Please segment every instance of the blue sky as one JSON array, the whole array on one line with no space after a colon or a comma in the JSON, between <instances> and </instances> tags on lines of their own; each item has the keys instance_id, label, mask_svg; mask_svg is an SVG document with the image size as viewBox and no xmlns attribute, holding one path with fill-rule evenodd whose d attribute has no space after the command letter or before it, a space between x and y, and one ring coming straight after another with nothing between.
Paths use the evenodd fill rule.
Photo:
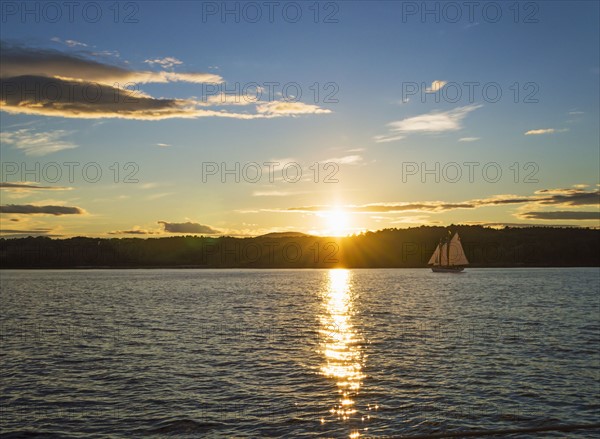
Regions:
<instances>
[{"instance_id":1,"label":"blue sky","mask_svg":"<svg viewBox=\"0 0 600 439\"><path fill-rule=\"evenodd\" d=\"M2 3L2 82L2 235L9 236L32 234L59 236L158 236L186 233L249 235L288 230L335 235L392 227L458 223L598 226L599 140L599 7L597 2L482 2L470 20L467 2L455 2L463 16L457 21L449 2L428 2L426 8L440 10L439 17L421 14L422 2L277 2L271 24L264 2L121 2L116 24L112 3L101 4L102 17L95 23L77 8L70 22L65 4L59 19L41 3L29 2L39 13L22 16L22 2ZM128 81L135 82L134 105L54 101L43 94L22 97L23 75L33 84L93 84L107 96ZM220 173L202 176L209 163L232 169L256 162L263 167L259 181L221 181ZM243 105L227 105L212 91L223 86L235 100L235 86L256 83L264 88L259 103L237 95ZM104 171L100 180L91 184L77 171L69 182L64 162L94 163ZM55 182L41 172L23 177L12 166L42 167L58 162L64 175ZM301 166L302 180L292 183L284 180L281 168L293 162ZM271 182L264 162L279 161ZM262 19L251 24L254 5L261 7ZM420 174L423 167L435 169L438 162L440 176ZM134 169L137 183L124 183L125 176ZM220 12L238 7L240 19ZM333 171L338 182L324 183L323 179ZM471 182L467 163L477 163ZM302 10L302 17L292 24L294 11ZM268 83L276 83L273 96L268 96ZM468 99L469 83L475 83L473 98ZM417 86L416 94L404 95L409 86ZM454 178L457 163L463 178ZM503 174L496 182L493 177L498 168ZM115 183L115 163L120 172ZM124 22L127 15L137 23Z\"/></svg>"}]
</instances>

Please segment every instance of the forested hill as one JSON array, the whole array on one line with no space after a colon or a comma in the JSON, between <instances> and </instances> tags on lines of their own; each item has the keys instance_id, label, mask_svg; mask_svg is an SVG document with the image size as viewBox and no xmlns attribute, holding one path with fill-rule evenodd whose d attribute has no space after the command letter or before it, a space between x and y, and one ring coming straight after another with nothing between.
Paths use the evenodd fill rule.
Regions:
<instances>
[{"instance_id":1,"label":"forested hill","mask_svg":"<svg viewBox=\"0 0 600 439\"><path fill-rule=\"evenodd\" d=\"M459 232L466 255L472 267L529 267L600 266L600 229L535 227L494 229L479 226L421 227L407 229L388 229L342 238L330 238L305 235L268 235L254 238L210 237L187 236L143 239L136 238L106 239L80 237L65 239L53 239L46 237L33 237L14 239L0 239L0 264L2 268L139 267L271 268L332 268L336 267L363 268L425 267L440 238L447 236L449 231Z\"/></svg>"}]
</instances>

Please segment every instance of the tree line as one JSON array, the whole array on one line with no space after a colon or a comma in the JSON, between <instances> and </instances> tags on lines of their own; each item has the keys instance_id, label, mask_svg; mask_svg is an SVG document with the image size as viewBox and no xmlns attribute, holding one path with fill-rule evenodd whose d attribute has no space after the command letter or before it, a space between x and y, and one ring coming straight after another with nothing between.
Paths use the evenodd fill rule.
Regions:
<instances>
[{"instance_id":1,"label":"tree line","mask_svg":"<svg viewBox=\"0 0 600 439\"><path fill-rule=\"evenodd\" d=\"M340 238L311 236L299 234L295 236L263 236L248 238L192 236L183 236L156 238L101 238L79 237L56 239L45 237L31 237L12 239L0 239L0 267L5 268L145 268L162 267L229 268L403 268L425 267L440 239L458 231L466 255L472 267L529 267L600 266L600 229L538 227L516 228L507 227L500 229L478 226L455 225L448 227L434 227L426 226L404 229L387 229Z\"/></svg>"}]
</instances>

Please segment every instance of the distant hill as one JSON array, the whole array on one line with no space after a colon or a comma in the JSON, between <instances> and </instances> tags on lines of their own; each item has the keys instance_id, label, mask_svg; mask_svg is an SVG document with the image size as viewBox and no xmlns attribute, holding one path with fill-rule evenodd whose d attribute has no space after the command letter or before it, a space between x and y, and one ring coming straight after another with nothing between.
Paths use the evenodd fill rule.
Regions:
<instances>
[{"instance_id":1,"label":"distant hill","mask_svg":"<svg viewBox=\"0 0 600 439\"><path fill-rule=\"evenodd\" d=\"M432 227L424 226L406 229L387 229L339 238L312 236L295 232L283 232L248 238L185 236L154 238L116 238L104 239L81 237L58 239L46 237L32 237L12 239L0 239L0 268L89 268L93 267L142 268L167 267L230 268L409 268L425 267L440 238L451 232L458 232L471 267L600 267L600 230L582 228L520 227L490 228L479 226L453 225L449 227Z\"/></svg>"}]
</instances>

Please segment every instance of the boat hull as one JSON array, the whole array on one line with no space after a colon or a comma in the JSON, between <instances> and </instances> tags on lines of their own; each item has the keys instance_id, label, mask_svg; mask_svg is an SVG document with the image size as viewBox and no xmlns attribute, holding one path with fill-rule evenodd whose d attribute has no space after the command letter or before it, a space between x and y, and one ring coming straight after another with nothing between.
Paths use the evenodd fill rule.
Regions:
<instances>
[{"instance_id":1,"label":"boat hull","mask_svg":"<svg viewBox=\"0 0 600 439\"><path fill-rule=\"evenodd\" d=\"M438 273L459 273L463 271L465 267L431 267L432 271Z\"/></svg>"}]
</instances>

